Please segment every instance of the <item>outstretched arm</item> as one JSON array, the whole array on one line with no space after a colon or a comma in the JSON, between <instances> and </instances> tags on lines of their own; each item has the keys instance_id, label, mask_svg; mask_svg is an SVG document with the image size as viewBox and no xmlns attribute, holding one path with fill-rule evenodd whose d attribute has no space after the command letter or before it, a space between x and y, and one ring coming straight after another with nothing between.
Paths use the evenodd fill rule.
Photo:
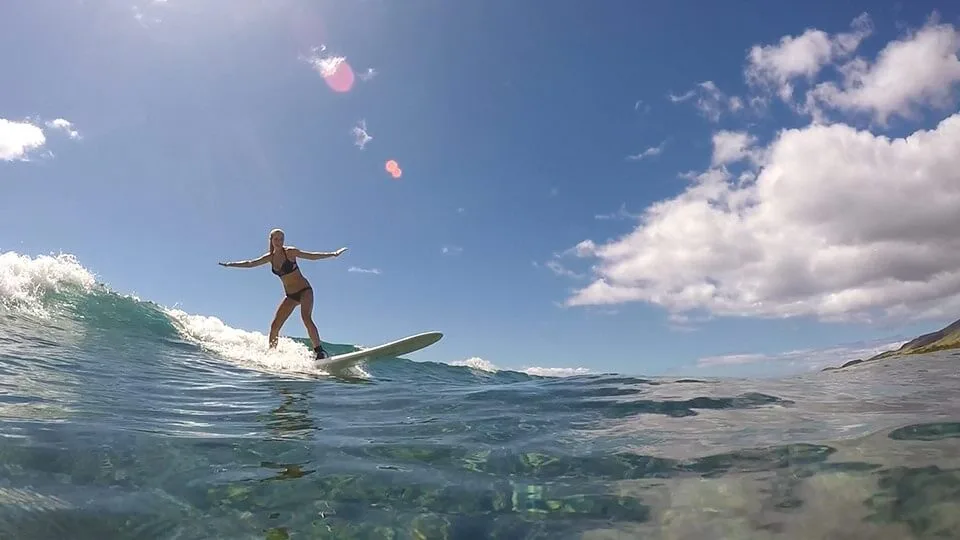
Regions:
<instances>
[{"instance_id":1,"label":"outstretched arm","mask_svg":"<svg viewBox=\"0 0 960 540\"><path fill-rule=\"evenodd\" d=\"M313 252L301 250L295 247L291 247L288 251L294 255L294 256L309 260L315 260L338 257L348 248L343 247L334 252Z\"/></svg>"},{"instance_id":2,"label":"outstretched arm","mask_svg":"<svg viewBox=\"0 0 960 540\"><path fill-rule=\"evenodd\" d=\"M270 253L266 253L256 259L244 261L232 262L223 262L217 263L222 266L229 267L245 268L249 268L259 266L264 264L268 262L270 257Z\"/></svg>"}]
</instances>

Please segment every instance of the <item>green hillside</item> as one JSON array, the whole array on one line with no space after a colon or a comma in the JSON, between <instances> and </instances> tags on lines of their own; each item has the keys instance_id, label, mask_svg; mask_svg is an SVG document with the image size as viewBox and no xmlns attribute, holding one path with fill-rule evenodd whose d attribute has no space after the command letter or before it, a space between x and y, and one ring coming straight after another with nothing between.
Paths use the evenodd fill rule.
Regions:
<instances>
[{"instance_id":1,"label":"green hillside","mask_svg":"<svg viewBox=\"0 0 960 540\"><path fill-rule=\"evenodd\" d=\"M949 349L960 348L960 319L937 331L922 335L906 343L896 350L886 351L864 360L860 359L852 360L838 367L828 367L822 371L828 371L840 369L859 364L885 359L894 359L906 356L920 354Z\"/></svg>"}]
</instances>

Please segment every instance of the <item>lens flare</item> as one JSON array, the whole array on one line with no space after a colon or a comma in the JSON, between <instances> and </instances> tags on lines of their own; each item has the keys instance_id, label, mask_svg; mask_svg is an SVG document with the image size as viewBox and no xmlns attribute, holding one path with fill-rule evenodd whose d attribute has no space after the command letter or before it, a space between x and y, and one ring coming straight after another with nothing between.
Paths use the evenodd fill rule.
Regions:
<instances>
[{"instance_id":1,"label":"lens flare","mask_svg":"<svg viewBox=\"0 0 960 540\"><path fill-rule=\"evenodd\" d=\"M344 57L327 57L315 61L315 65L329 87L336 92L348 92L352 87L355 81L355 76L351 67Z\"/></svg>"},{"instance_id":2,"label":"lens flare","mask_svg":"<svg viewBox=\"0 0 960 540\"><path fill-rule=\"evenodd\" d=\"M395 179L401 178L402 171L395 160L391 159L386 162L385 166L385 170Z\"/></svg>"}]
</instances>

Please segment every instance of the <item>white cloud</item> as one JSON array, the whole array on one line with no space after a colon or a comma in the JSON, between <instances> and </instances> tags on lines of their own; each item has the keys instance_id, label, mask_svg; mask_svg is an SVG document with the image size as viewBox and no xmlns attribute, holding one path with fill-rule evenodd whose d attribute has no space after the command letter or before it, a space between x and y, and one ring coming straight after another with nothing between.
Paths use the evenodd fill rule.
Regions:
<instances>
[{"instance_id":1,"label":"white cloud","mask_svg":"<svg viewBox=\"0 0 960 540\"><path fill-rule=\"evenodd\" d=\"M458 246L448 246L444 245L446 246L442 246L441 251L443 254L452 255L461 253L463 250L463 248Z\"/></svg>"},{"instance_id":2,"label":"white cloud","mask_svg":"<svg viewBox=\"0 0 960 540\"><path fill-rule=\"evenodd\" d=\"M728 96L718 88L714 82L708 80L697 84L695 88L681 95L667 94L672 103L682 103L696 97L695 105L702 115L713 122L718 122L725 111L736 112L742 109L744 105L741 98Z\"/></svg>"},{"instance_id":3,"label":"white cloud","mask_svg":"<svg viewBox=\"0 0 960 540\"><path fill-rule=\"evenodd\" d=\"M544 265L558 276L573 278L581 278L585 277L584 275L571 270L567 268L556 259L547 261Z\"/></svg>"},{"instance_id":4,"label":"white cloud","mask_svg":"<svg viewBox=\"0 0 960 540\"><path fill-rule=\"evenodd\" d=\"M872 33L872 22L867 14L862 14L853 20L850 32L837 34L831 36L822 30L808 29L800 36L783 36L779 43L771 45L754 45L747 56L746 80L749 84L776 92L779 97L785 101L790 101L793 96L793 80L797 78L813 79L822 68L834 60L847 57L855 51L863 40Z\"/></svg>"},{"instance_id":5,"label":"white cloud","mask_svg":"<svg viewBox=\"0 0 960 540\"><path fill-rule=\"evenodd\" d=\"M6 161L27 160L27 156L31 151L41 148L47 141L42 129L28 122L18 122L0 118L0 160Z\"/></svg>"},{"instance_id":6,"label":"white cloud","mask_svg":"<svg viewBox=\"0 0 960 540\"><path fill-rule=\"evenodd\" d=\"M580 257L586 257L591 255L596 251L596 246L593 241L588 239L580 242L576 245L564 251L561 255L574 255Z\"/></svg>"},{"instance_id":7,"label":"white cloud","mask_svg":"<svg viewBox=\"0 0 960 540\"><path fill-rule=\"evenodd\" d=\"M710 321L713 317L709 315L702 316L692 315L684 313L670 313L668 317L668 327L675 331L688 332L692 332L697 330L696 324Z\"/></svg>"},{"instance_id":8,"label":"white cloud","mask_svg":"<svg viewBox=\"0 0 960 540\"><path fill-rule=\"evenodd\" d=\"M655 147L650 147L643 151L637 154L627 156L627 160L634 160L636 161L644 159L644 158L656 156L661 154L667 142L665 141Z\"/></svg>"},{"instance_id":9,"label":"white cloud","mask_svg":"<svg viewBox=\"0 0 960 540\"><path fill-rule=\"evenodd\" d=\"M689 91L681 95L668 94L668 98L674 103L679 103L687 101L695 95L695 90L689 90Z\"/></svg>"},{"instance_id":10,"label":"white cloud","mask_svg":"<svg viewBox=\"0 0 960 540\"><path fill-rule=\"evenodd\" d=\"M910 313L941 314L945 303L960 308L960 242L954 232L960 228L960 113L943 120L933 131L918 131L906 138L890 139L844 125L816 125L784 131L765 149L766 158L758 175L735 180L725 169L711 169L696 177L684 193L646 208L641 224L629 234L602 245L587 239L571 249L575 254L599 258L594 281L567 300L570 305L611 304L633 301L652 302L677 313L700 308L716 314L767 316L812 315L827 319L865 318L880 311L892 316Z\"/></svg>"},{"instance_id":11,"label":"white cloud","mask_svg":"<svg viewBox=\"0 0 960 540\"><path fill-rule=\"evenodd\" d=\"M769 360L775 357L767 355L754 353L746 353L744 354L735 354L705 357L698 359L697 363L698 367L705 367L724 366L739 365L757 363L764 360Z\"/></svg>"},{"instance_id":12,"label":"white cloud","mask_svg":"<svg viewBox=\"0 0 960 540\"><path fill-rule=\"evenodd\" d=\"M856 359L866 359L882 352L899 348L905 341L879 341L872 344L862 343L819 349L809 349L789 351L772 354L734 354L704 357L697 360L697 367L704 368L727 367L741 365L764 363L779 363L797 366L804 366L809 370L814 370L829 366L839 366L848 361Z\"/></svg>"},{"instance_id":13,"label":"white cloud","mask_svg":"<svg viewBox=\"0 0 960 540\"><path fill-rule=\"evenodd\" d=\"M873 64L859 57L840 67L843 76L840 84L829 82L820 83L807 95L807 109L816 116L822 115L822 107L848 112L865 112L871 114L876 122L884 126L890 117L897 116L908 118L915 116L918 107L926 105L943 108L956 104L954 91L960 80L960 59L956 56L960 49L960 33L950 24L935 24L932 20L922 28L886 45Z\"/></svg>"},{"instance_id":14,"label":"white cloud","mask_svg":"<svg viewBox=\"0 0 960 540\"><path fill-rule=\"evenodd\" d=\"M72 139L79 139L80 135L73 124L69 121L61 118L59 118L46 122L45 124L48 128L61 130L67 134Z\"/></svg>"},{"instance_id":15,"label":"white cloud","mask_svg":"<svg viewBox=\"0 0 960 540\"><path fill-rule=\"evenodd\" d=\"M348 268L348 272L359 273L367 273L371 274L380 275L382 271L376 268L365 268L352 266Z\"/></svg>"},{"instance_id":16,"label":"white cloud","mask_svg":"<svg viewBox=\"0 0 960 540\"><path fill-rule=\"evenodd\" d=\"M766 143L747 131L720 131L714 134L710 169L679 175L691 182L682 193L646 207L632 232L602 243L587 239L563 252L593 260L591 282L566 300L566 305L606 305L638 301L663 306L669 313L771 317L810 316L825 320L873 320L954 316L960 305L960 149L960 116L959 112L904 137L892 138L841 123L825 124L818 119L803 128L782 130ZM952 26L928 24L918 31L886 45L874 63L852 58L846 66L863 66L857 85L851 86L833 104L870 108L881 120L894 113L904 113L909 105L946 103L960 77L955 51L960 40ZM829 46L801 46L793 56L771 50L758 55L775 82L822 72L825 61L849 57L867 32L867 19L862 18L848 35L803 38ZM742 172L734 174L727 167L742 160L748 163ZM908 66L902 75L895 75L897 66Z\"/></svg>"},{"instance_id":17,"label":"white cloud","mask_svg":"<svg viewBox=\"0 0 960 540\"><path fill-rule=\"evenodd\" d=\"M631 213L627 211L625 203L622 203L617 211L609 214L597 214L593 217L598 220L618 220L622 219L629 220L639 219L640 215Z\"/></svg>"},{"instance_id":18,"label":"white cloud","mask_svg":"<svg viewBox=\"0 0 960 540\"><path fill-rule=\"evenodd\" d=\"M760 159L753 148L757 141L756 137L744 131L734 131L722 130L715 133L712 138L713 148L712 167L734 163L747 158L755 161Z\"/></svg>"},{"instance_id":19,"label":"white cloud","mask_svg":"<svg viewBox=\"0 0 960 540\"><path fill-rule=\"evenodd\" d=\"M831 35L819 29L808 29L800 36L784 36L777 44L753 46L748 54L744 76L751 88L776 95L799 112L810 115L815 121L824 122L828 111L844 113L865 113L883 127L891 117L915 118L920 107L928 106L946 108L955 105L954 89L960 81L960 35L951 24L939 24L933 16L918 31L909 31L886 45L873 62L854 54L862 42L874 32L873 23L865 13L852 20L850 31ZM832 66L839 75L838 80L818 82L814 79ZM812 87L803 95L796 96L796 82L803 80ZM752 101L756 103L765 102L765 96L755 96Z\"/></svg>"},{"instance_id":20,"label":"white cloud","mask_svg":"<svg viewBox=\"0 0 960 540\"><path fill-rule=\"evenodd\" d=\"M139 5L132 5L131 9L133 13L133 18L144 27L147 28L152 25L161 23L162 19L155 15L150 15L157 12L157 8L162 8L167 5L167 0L141 0Z\"/></svg>"},{"instance_id":21,"label":"white cloud","mask_svg":"<svg viewBox=\"0 0 960 540\"><path fill-rule=\"evenodd\" d=\"M0 118L0 161L29 161L31 153L44 147L47 142L47 138L42 128L29 121L16 121ZM79 139L80 135L71 122L62 118L57 119L43 123L48 128L63 131L72 139Z\"/></svg>"},{"instance_id":22,"label":"white cloud","mask_svg":"<svg viewBox=\"0 0 960 540\"><path fill-rule=\"evenodd\" d=\"M634 111L643 114L649 113L652 109L650 105L646 103L642 100L637 100L634 105Z\"/></svg>"},{"instance_id":23,"label":"white cloud","mask_svg":"<svg viewBox=\"0 0 960 540\"><path fill-rule=\"evenodd\" d=\"M360 120L356 126L350 131L354 136L355 140L354 144L363 150L366 144L373 140L373 137L368 134L365 120Z\"/></svg>"}]
</instances>

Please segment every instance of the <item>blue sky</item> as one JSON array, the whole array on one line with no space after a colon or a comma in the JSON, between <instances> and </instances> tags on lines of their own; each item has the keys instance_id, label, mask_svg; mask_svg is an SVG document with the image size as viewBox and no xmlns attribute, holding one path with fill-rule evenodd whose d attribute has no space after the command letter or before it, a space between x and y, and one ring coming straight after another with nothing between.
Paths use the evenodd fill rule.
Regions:
<instances>
[{"instance_id":1,"label":"blue sky","mask_svg":"<svg viewBox=\"0 0 960 540\"><path fill-rule=\"evenodd\" d=\"M735 10L715 2L511 2L256 2L244 0L102 0L50 4L20 1L0 5L0 49L14 52L0 56L0 119L42 127L43 144L8 147L0 166L0 251L72 253L113 288L193 313L217 316L231 326L265 332L283 290L269 269L240 270L219 268L216 261L252 258L263 253L269 228L284 228L288 243L309 250L350 249L342 258L301 264L319 297L314 317L325 340L371 345L425 330L442 330L446 338L415 358L450 362L477 356L503 367L544 366L638 373L740 374L799 371L808 366L775 360L779 352L846 346L857 350L934 329L958 317L960 287L939 279L957 262L940 260L902 270L904 243L888 255L869 244L843 255L847 267L876 273L846 276L819 257L849 248L875 228L837 222L836 215L884 216L883 202L837 196L830 219L804 220L832 205L801 199L817 190L764 180L763 231L796 231L794 254L774 257L769 234L731 222L725 238L744 253L693 238L719 223L702 217L703 206L661 205L660 219L641 224L638 217L658 203L680 200L696 181L706 190L764 170L807 178L789 165L825 159L814 153L766 152L782 128L801 129L795 143L837 148L826 133L807 130L813 120L865 130L873 137L901 137L936 126L957 110L957 80L936 66L952 66L950 55L919 43L904 88L876 93L900 56L883 63L881 51L897 39L909 44L926 27L953 36L960 8L943 2L741 2ZM341 55L358 76L351 89L338 93L317 72L315 59ZM922 217L888 223L896 236L949 227L949 217ZM776 46L811 29L823 31L787 55L748 56L753 46ZM932 152L928 161L890 154L908 167L937 169L944 153ZM746 354L761 361L701 362L697 359ZM394 180L383 168L387 159L398 161L404 175ZM853 185L864 173L852 171L829 186ZM305 336L298 317L292 317L283 332ZM855 88L842 85L851 69L864 76ZM65 118L77 136L51 122ZM357 125L372 139L357 145ZM944 131L932 148L953 141ZM792 99L776 99L788 82ZM640 226L646 236L623 239ZM820 223L838 227L815 235ZM792 218L781 230L771 223Z\"/></svg>"}]
</instances>

